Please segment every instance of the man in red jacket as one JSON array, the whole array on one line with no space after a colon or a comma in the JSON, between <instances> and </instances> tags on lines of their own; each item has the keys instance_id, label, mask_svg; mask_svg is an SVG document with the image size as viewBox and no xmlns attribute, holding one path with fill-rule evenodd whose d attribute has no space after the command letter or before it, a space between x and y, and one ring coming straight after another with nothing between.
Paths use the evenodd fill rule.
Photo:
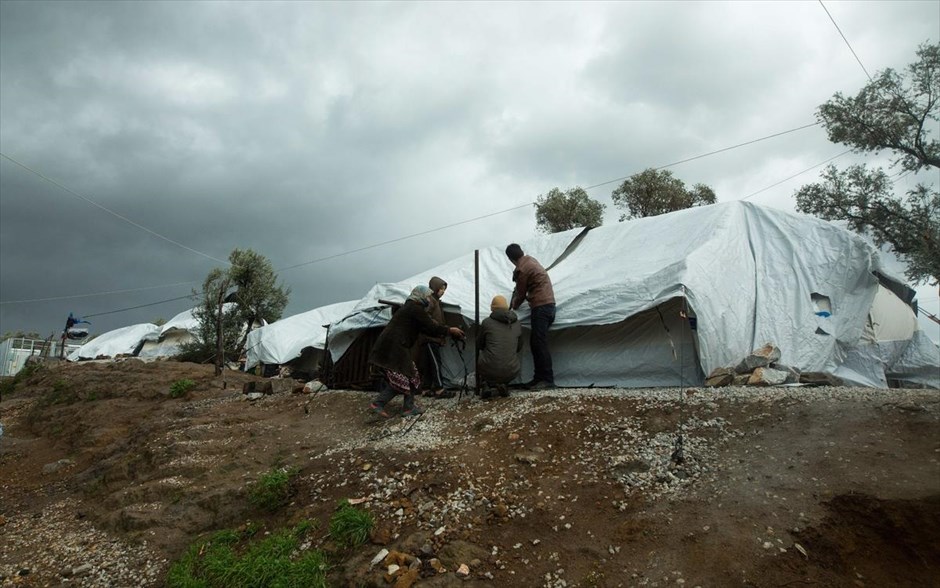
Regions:
<instances>
[{"instance_id":1,"label":"man in red jacket","mask_svg":"<svg viewBox=\"0 0 940 588\"><path fill-rule=\"evenodd\" d=\"M506 249L506 255L516 268L512 276L516 285L512 296L511 307L515 311L525 302L529 302L531 313L530 321L531 325L530 344L534 366L534 378L526 386L531 389L542 389L555 387L551 355L548 346L548 331L555 319L556 306L551 279L540 263L534 258L525 254L518 244L512 243Z\"/></svg>"}]
</instances>

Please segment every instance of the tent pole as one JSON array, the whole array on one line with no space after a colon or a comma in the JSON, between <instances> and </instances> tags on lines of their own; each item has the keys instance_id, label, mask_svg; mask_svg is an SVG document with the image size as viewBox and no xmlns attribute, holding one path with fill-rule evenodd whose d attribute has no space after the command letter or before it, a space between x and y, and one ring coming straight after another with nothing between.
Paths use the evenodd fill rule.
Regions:
<instances>
[{"instance_id":1,"label":"tent pole","mask_svg":"<svg viewBox=\"0 0 940 588\"><path fill-rule=\"evenodd\" d=\"M480 316L479 289L479 251L477 248L474 253L474 273L475 295L475 337L479 336ZM479 352L478 347L474 344L474 349L475 391L478 397L480 393L480 379L478 370L479 360Z\"/></svg>"}]
</instances>

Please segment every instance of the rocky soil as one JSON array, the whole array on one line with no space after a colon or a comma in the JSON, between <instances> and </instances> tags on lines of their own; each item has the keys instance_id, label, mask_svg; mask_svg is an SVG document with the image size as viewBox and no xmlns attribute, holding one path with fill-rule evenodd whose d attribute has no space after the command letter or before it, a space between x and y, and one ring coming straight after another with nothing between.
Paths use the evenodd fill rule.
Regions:
<instances>
[{"instance_id":1,"label":"rocky soil","mask_svg":"<svg viewBox=\"0 0 940 588\"><path fill-rule=\"evenodd\" d=\"M206 365L131 361L48 366L0 400L0 581L5 586L162 586L168 568L194 540L211 531L256 522L271 530L302 520L320 521L321 538L306 547L325 549L332 563L330 585L341 586L829 586L926 586L940 579L940 391L808 387L620 390L576 389L514 393L510 398L484 402L472 397L428 401L423 417L378 422L367 413L367 393L331 390L311 395L282 393L247 402L240 388L255 376L227 372L223 383ZM346 552L329 542L327 522L342 498L374 514L376 525L370 544ZM254 508L246 498L249 485L274 467L297 467L291 503L273 515ZM181 379L192 379L197 386L183 398L170 398L170 386ZM388 564L401 568L390 577Z\"/></svg>"}]
</instances>

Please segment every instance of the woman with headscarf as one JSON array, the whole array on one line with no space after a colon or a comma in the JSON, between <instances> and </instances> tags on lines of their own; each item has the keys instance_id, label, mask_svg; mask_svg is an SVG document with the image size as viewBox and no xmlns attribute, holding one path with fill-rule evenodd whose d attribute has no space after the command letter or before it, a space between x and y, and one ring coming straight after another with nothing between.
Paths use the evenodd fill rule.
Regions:
<instances>
[{"instance_id":1,"label":"woman with headscarf","mask_svg":"<svg viewBox=\"0 0 940 588\"><path fill-rule=\"evenodd\" d=\"M449 335L460 338L464 336L463 331L456 327L448 327L435 322L428 313L429 298L433 293L428 286L417 286L413 290L403 306L393 315L391 320L380 335L372 350L370 362L380 370L382 375L378 396L371 406L371 410L383 418L390 418L385 409L386 403L399 393L404 395L402 416L413 416L423 413L422 409L415 404L414 397L415 391L420 389L421 380L412 355L412 350L420 334L437 338Z\"/></svg>"}]
</instances>

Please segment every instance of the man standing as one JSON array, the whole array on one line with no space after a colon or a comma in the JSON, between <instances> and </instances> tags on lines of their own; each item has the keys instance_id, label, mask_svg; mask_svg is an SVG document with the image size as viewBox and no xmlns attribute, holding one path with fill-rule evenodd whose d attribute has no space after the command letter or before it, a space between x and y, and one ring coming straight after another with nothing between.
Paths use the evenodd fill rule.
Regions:
<instances>
[{"instance_id":1,"label":"man standing","mask_svg":"<svg viewBox=\"0 0 940 588\"><path fill-rule=\"evenodd\" d=\"M527 300L531 310L531 324L530 345L533 357L534 369L534 378L526 386L531 389L542 389L555 387L551 356L548 345L548 331L555 319L556 306L551 279L540 263L534 258L525 254L518 244L512 243L506 249L506 255L516 268L512 276L516 285L512 296L511 309L516 310Z\"/></svg>"}]
</instances>

